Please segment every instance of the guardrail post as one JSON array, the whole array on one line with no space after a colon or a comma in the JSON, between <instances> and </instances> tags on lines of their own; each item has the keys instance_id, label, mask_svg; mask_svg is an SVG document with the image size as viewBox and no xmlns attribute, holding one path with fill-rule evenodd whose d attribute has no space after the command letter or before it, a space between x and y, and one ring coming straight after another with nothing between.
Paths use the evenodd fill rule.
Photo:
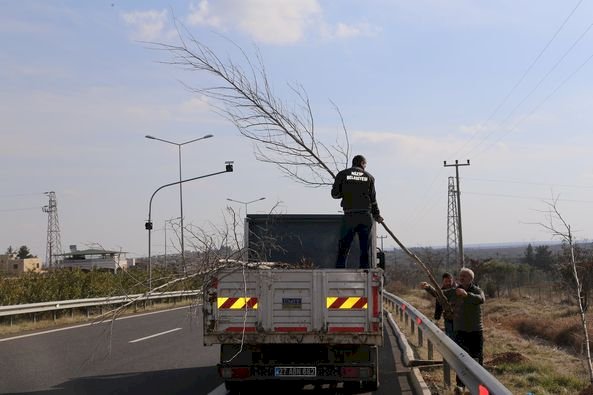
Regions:
<instances>
[{"instance_id":1,"label":"guardrail post","mask_svg":"<svg viewBox=\"0 0 593 395\"><path fill-rule=\"evenodd\" d=\"M417 332L418 346L421 347L423 346L423 331L419 324L417 330Z\"/></svg>"},{"instance_id":2,"label":"guardrail post","mask_svg":"<svg viewBox=\"0 0 593 395\"><path fill-rule=\"evenodd\" d=\"M447 361L443 359L443 365L444 381L446 386L449 387L451 386L451 371L450 366L447 362Z\"/></svg>"},{"instance_id":3,"label":"guardrail post","mask_svg":"<svg viewBox=\"0 0 593 395\"><path fill-rule=\"evenodd\" d=\"M429 339L427 339L428 359L428 360L432 360L434 359L434 355L433 344L431 340Z\"/></svg>"}]
</instances>

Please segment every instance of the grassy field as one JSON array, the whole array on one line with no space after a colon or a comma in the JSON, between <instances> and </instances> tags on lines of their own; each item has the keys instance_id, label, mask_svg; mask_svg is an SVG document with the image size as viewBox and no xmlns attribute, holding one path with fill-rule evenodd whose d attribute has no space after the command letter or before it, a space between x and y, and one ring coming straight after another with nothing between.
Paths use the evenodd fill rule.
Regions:
<instances>
[{"instance_id":1,"label":"grassy field","mask_svg":"<svg viewBox=\"0 0 593 395\"><path fill-rule=\"evenodd\" d=\"M488 298L484 306L484 367L489 371L514 394L532 394L536 395L559 394L578 394L589 386L587 370L582 352L583 339L581 326L576 307L570 307L547 301L538 301L528 298ZM421 290L404 290L398 289L396 293L431 318L434 310L434 300ZM428 368L422 370L423 376L429 385L433 394L447 395L453 393L444 384L442 368ZM426 351L415 346L415 351L420 358L426 358ZM408 337L411 346L414 342L408 328L401 328ZM590 394L590 390L582 393ZM439 326L443 324L441 319Z\"/></svg>"}]
</instances>

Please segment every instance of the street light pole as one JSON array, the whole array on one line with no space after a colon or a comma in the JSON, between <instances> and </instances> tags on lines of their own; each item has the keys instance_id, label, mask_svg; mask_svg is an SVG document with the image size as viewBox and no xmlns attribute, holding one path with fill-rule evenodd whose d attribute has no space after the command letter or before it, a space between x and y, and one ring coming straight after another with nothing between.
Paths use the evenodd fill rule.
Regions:
<instances>
[{"instance_id":1,"label":"street light pole","mask_svg":"<svg viewBox=\"0 0 593 395\"><path fill-rule=\"evenodd\" d=\"M184 273L186 269L185 255L184 242L184 226L183 203L182 176L182 159L181 150L182 146L190 143L209 138L213 137L213 134L208 134L201 137L180 143L175 142L156 137L149 135L144 136L149 139L156 140L177 146L178 148L179 179L179 186L180 208L180 212L181 242L181 246L182 262Z\"/></svg>"},{"instance_id":2,"label":"street light pole","mask_svg":"<svg viewBox=\"0 0 593 395\"><path fill-rule=\"evenodd\" d=\"M172 221L180 219L180 217L176 217L178 218L171 218L167 220L164 221L165 225L164 224L165 243L164 247L165 249L164 255L165 257L165 268L167 268L168 267L167 262L167 223L172 224Z\"/></svg>"}]
</instances>

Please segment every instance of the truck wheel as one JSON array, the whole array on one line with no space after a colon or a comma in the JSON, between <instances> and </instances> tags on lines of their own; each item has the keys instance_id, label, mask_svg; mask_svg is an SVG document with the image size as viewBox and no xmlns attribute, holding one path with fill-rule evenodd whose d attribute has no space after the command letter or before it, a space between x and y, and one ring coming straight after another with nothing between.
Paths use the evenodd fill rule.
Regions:
<instances>
[{"instance_id":1,"label":"truck wheel","mask_svg":"<svg viewBox=\"0 0 593 395\"><path fill-rule=\"evenodd\" d=\"M379 386L379 382L377 377L375 380L371 381L366 381L362 382L362 386L363 391L369 392L373 392L378 390Z\"/></svg>"},{"instance_id":2,"label":"truck wheel","mask_svg":"<svg viewBox=\"0 0 593 395\"><path fill-rule=\"evenodd\" d=\"M347 381L343 383L343 388L345 393L348 394L355 394L359 392L360 392L360 383L357 381Z\"/></svg>"},{"instance_id":3,"label":"truck wheel","mask_svg":"<svg viewBox=\"0 0 593 395\"><path fill-rule=\"evenodd\" d=\"M238 394L242 391L241 390L242 387L240 382L230 381L225 381L225 386L227 391L232 394Z\"/></svg>"}]
</instances>

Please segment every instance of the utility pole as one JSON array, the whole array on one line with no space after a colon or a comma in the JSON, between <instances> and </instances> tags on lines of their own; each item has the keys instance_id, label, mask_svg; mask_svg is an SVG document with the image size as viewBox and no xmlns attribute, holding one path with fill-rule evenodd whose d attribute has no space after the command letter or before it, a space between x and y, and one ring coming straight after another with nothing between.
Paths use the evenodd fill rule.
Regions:
<instances>
[{"instance_id":1,"label":"utility pole","mask_svg":"<svg viewBox=\"0 0 593 395\"><path fill-rule=\"evenodd\" d=\"M457 209L458 221L457 225L458 229L459 261L461 267L465 267L464 257L463 244L461 214L460 192L459 171L459 166L470 166L470 160L468 159L465 164L461 164L456 159L454 164L448 164L444 160L444 167L450 167L454 166L456 170L456 187Z\"/></svg>"},{"instance_id":2,"label":"utility pole","mask_svg":"<svg viewBox=\"0 0 593 395\"><path fill-rule=\"evenodd\" d=\"M377 236L377 239L378 237L381 241L381 251L384 251L383 244L383 239L387 238L387 236L385 235L380 235L382 236Z\"/></svg>"}]
</instances>

